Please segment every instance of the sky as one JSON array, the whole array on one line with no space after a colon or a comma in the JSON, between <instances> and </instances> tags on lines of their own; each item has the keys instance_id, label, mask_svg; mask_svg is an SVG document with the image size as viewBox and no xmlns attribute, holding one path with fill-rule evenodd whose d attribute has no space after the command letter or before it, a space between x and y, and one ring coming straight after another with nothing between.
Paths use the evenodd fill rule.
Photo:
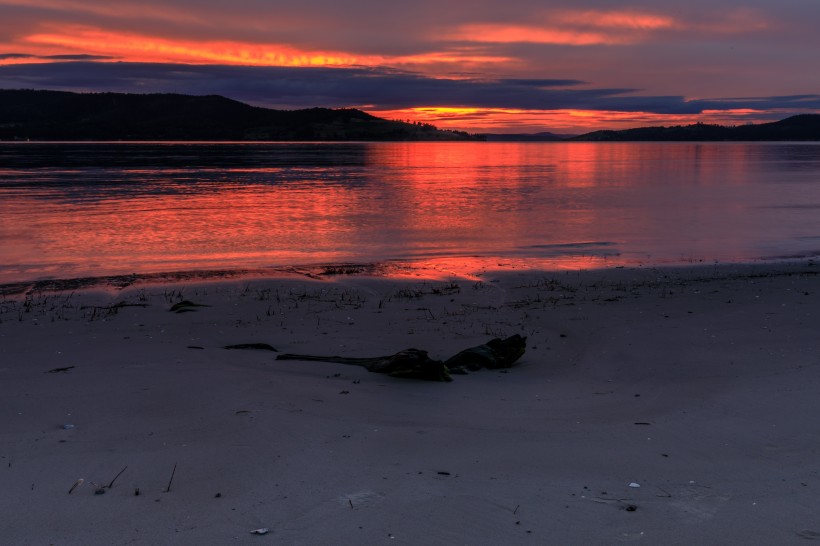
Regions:
<instances>
[{"instance_id":1,"label":"sky","mask_svg":"<svg viewBox=\"0 0 820 546\"><path fill-rule=\"evenodd\" d=\"M314 107L358 108L382 117L431 123L441 128L480 132L530 133L535 132L578 133L594 130L705 122L731 125L772 121L798 113L820 113L820 0L415 0L411 2L303 0L0 0L0 88L106 92L217 94L258 106L290 109Z\"/></svg>"}]
</instances>

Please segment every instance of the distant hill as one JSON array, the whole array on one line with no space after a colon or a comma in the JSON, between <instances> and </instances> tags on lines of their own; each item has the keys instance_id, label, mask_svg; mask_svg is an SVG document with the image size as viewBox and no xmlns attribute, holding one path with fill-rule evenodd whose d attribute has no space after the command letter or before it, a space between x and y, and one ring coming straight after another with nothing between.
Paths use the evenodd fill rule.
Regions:
<instances>
[{"instance_id":1,"label":"distant hill","mask_svg":"<svg viewBox=\"0 0 820 546\"><path fill-rule=\"evenodd\" d=\"M507 133L489 133L477 135L484 140L491 142L552 142L565 140L575 135L566 135L547 132L515 134Z\"/></svg>"},{"instance_id":2,"label":"distant hill","mask_svg":"<svg viewBox=\"0 0 820 546\"><path fill-rule=\"evenodd\" d=\"M658 127L648 127L614 131L608 130L592 132L568 139L572 141L816 141L820 140L820 114L804 114L787 118L778 122L728 127L719 125L699 124L684 126Z\"/></svg>"},{"instance_id":3,"label":"distant hill","mask_svg":"<svg viewBox=\"0 0 820 546\"><path fill-rule=\"evenodd\" d=\"M0 90L0 140L65 140L74 141L101 140L105 141L134 140L168 141L172 140L237 141L316 141L320 140L337 141L366 140L390 141L431 140L475 140L468 133L440 130L429 124L417 124L385 120L355 109L314 108L301 110L277 110L255 107L217 95L201 96L166 94L77 93L37 90Z\"/></svg>"}]
</instances>

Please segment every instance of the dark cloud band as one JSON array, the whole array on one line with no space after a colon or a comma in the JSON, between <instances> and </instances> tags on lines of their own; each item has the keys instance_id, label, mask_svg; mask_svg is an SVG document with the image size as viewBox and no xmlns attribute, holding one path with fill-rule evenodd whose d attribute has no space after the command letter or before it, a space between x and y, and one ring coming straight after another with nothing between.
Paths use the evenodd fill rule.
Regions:
<instances>
[{"instance_id":1,"label":"dark cloud band","mask_svg":"<svg viewBox=\"0 0 820 546\"><path fill-rule=\"evenodd\" d=\"M83 59L78 61L0 65L0 88L29 88L100 92L172 92L190 94L217 94L257 105L281 108L366 106L373 109L395 109L430 106L543 110L573 109L672 114L695 114L708 110L729 110L751 108L762 110L783 109L799 109L809 111L820 109L820 95L804 95L696 100L688 101L680 96L640 96L637 89L621 88L599 89L582 87L583 82L575 80L549 79L455 80L436 79L413 73L381 68L268 67L110 62L90 62L91 56L59 56L60 59ZM0 54L0 59L20 59L20 54Z\"/></svg>"}]
</instances>

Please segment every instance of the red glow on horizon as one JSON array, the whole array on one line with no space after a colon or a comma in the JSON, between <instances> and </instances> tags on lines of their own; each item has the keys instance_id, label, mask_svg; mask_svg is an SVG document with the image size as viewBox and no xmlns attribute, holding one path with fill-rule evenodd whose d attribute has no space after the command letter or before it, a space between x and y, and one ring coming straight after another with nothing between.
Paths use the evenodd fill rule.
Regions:
<instances>
[{"instance_id":1,"label":"red glow on horizon","mask_svg":"<svg viewBox=\"0 0 820 546\"><path fill-rule=\"evenodd\" d=\"M397 110L385 110L367 109L373 115L388 119L432 124L441 129L461 130L473 133L535 133L544 131L577 134L599 130L620 130L638 127L688 125L699 123L726 125L736 125L767 122L772 120L768 112L748 109L719 111L709 110L699 114L676 115L655 113L584 110L540 110L464 108L452 107L421 107ZM782 117L787 117L790 113L784 113Z\"/></svg>"}]
</instances>

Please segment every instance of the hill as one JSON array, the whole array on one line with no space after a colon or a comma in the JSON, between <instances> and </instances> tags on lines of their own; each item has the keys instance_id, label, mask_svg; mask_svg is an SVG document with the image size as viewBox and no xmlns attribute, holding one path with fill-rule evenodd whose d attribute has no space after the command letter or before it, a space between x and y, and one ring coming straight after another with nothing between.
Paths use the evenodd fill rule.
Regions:
<instances>
[{"instance_id":1,"label":"hill","mask_svg":"<svg viewBox=\"0 0 820 546\"><path fill-rule=\"evenodd\" d=\"M683 126L637 128L617 131L608 130L589 133L568 139L572 141L816 141L820 140L820 114L804 114L790 117L780 121L769 123L735 126L731 127L698 123L693 125Z\"/></svg>"},{"instance_id":2,"label":"hill","mask_svg":"<svg viewBox=\"0 0 820 546\"><path fill-rule=\"evenodd\" d=\"M0 90L0 140L10 140L127 141L138 140L161 141L184 140L225 141L340 141L363 140L395 141L416 140L469 140L474 138L466 133L440 130L429 124L417 124L386 120L355 109L314 108L301 110L276 110L252 106L217 95L199 96L172 94L79 93L36 90Z\"/></svg>"}]
</instances>

